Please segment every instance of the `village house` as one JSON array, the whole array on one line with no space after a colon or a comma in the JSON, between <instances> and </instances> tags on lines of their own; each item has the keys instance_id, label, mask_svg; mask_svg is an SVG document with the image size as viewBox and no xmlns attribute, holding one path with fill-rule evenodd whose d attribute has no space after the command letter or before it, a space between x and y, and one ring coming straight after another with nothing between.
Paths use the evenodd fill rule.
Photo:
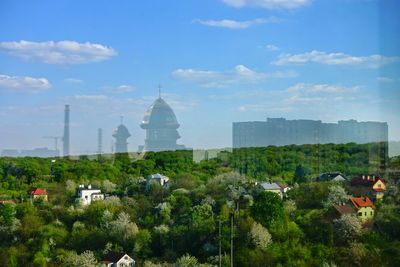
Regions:
<instances>
[{"instance_id":1,"label":"village house","mask_svg":"<svg viewBox=\"0 0 400 267\"><path fill-rule=\"evenodd\" d=\"M110 267L131 267L135 266L135 262L133 258L131 258L128 254L115 252L109 252L108 254L103 257L102 262L105 266Z\"/></svg>"},{"instance_id":2,"label":"village house","mask_svg":"<svg viewBox=\"0 0 400 267\"><path fill-rule=\"evenodd\" d=\"M147 182L147 187L148 187L152 184L157 184L164 188L169 188L170 184L169 182L170 178L164 175L157 173L158 174L153 174L148 176L146 180Z\"/></svg>"},{"instance_id":3,"label":"village house","mask_svg":"<svg viewBox=\"0 0 400 267\"><path fill-rule=\"evenodd\" d=\"M359 197L351 198L351 201L355 208L357 213L357 217L363 222L365 222L373 219L374 215L375 206L371 200L367 197L366 196L362 197Z\"/></svg>"},{"instance_id":4,"label":"village house","mask_svg":"<svg viewBox=\"0 0 400 267\"><path fill-rule=\"evenodd\" d=\"M264 182L262 182L259 184L264 191L271 192L278 194L281 197L279 198L283 198L283 189L276 183Z\"/></svg>"},{"instance_id":5,"label":"village house","mask_svg":"<svg viewBox=\"0 0 400 267\"><path fill-rule=\"evenodd\" d=\"M382 200L384 196L384 192L386 191L386 186L387 182L383 179L375 176L373 175L364 175L356 178L351 181L351 186L358 189L358 193L360 194L367 195L376 200Z\"/></svg>"},{"instance_id":6,"label":"village house","mask_svg":"<svg viewBox=\"0 0 400 267\"><path fill-rule=\"evenodd\" d=\"M44 201L48 201L48 194L46 190L41 188L30 188L32 189L28 190L28 193L30 197L31 201L34 200L39 200L39 199Z\"/></svg>"},{"instance_id":7,"label":"village house","mask_svg":"<svg viewBox=\"0 0 400 267\"><path fill-rule=\"evenodd\" d=\"M82 205L87 206L85 205L90 205L92 201L102 200L104 199L104 195L105 194L101 193L101 190L91 185L90 184L86 186L82 184L80 185L79 186L77 196L78 194L78 199L81 203Z\"/></svg>"},{"instance_id":8,"label":"village house","mask_svg":"<svg viewBox=\"0 0 400 267\"><path fill-rule=\"evenodd\" d=\"M336 213L334 213L334 218L336 219L344 215L350 215L354 214L355 216L356 212L355 207L354 208L353 204L342 202L344 203L340 203L333 206L333 208Z\"/></svg>"},{"instance_id":9,"label":"village house","mask_svg":"<svg viewBox=\"0 0 400 267\"><path fill-rule=\"evenodd\" d=\"M334 182L342 182L346 181L346 179L345 177L342 173L338 172L326 172L328 173L323 173L319 175L316 179L316 181L321 182L327 181Z\"/></svg>"}]
</instances>

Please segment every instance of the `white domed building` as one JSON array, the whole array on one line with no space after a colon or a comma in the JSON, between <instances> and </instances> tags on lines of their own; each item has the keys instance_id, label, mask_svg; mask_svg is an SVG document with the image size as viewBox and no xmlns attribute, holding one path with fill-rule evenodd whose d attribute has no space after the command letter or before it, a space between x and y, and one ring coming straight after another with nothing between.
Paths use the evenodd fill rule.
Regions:
<instances>
[{"instance_id":1,"label":"white domed building","mask_svg":"<svg viewBox=\"0 0 400 267\"><path fill-rule=\"evenodd\" d=\"M178 145L177 141L180 137L180 136L177 130L180 126L176 118L175 114L169 105L159 96L152 104L145 113L142 123L140 125L142 129L146 130L146 137L144 146L140 146L139 150L144 152L147 151L161 151L174 150L185 149L185 145Z\"/></svg>"},{"instance_id":2,"label":"white domed building","mask_svg":"<svg viewBox=\"0 0 400 267\"><path fill-rule=\"evenodd\" d=\"M118 153L124 153L128 152L128 144L127 140L131 135L128 130L126 126L122 124L122 121L121 123L114 131L113 135L112 135L115 139L115 152Z\"/></svg>"}]
</instances>

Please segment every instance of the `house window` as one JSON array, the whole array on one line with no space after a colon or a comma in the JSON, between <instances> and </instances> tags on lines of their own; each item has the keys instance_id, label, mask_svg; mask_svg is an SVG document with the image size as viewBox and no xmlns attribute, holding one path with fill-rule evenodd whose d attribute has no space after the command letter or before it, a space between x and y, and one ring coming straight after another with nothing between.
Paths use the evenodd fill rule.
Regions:
<instances>
[{"instance_id":1,"label":"house window","mask_svg":"<svg viewBox=\"0 0 400 267\"><path fill-rule=\"evenodd\" d=\"M362 212L360 212L359 211L358 216L362 216Z\"/></svg>"},{"instance_id":2,"label":"house window","mask_svg":"<svg viewBox=\"0 0 400 267\"><path fill-rule=\"evenodd\" d=\"M367 212L365 212L365 216L367 216Z\"/></svg>"},{"instance_id":3,"label":"house window","mask_svg":"<svg viewBox=\"0 0 400 267\"><path fill-rule=\"evenodd\" d=\"M370 213L371 217L373 214L372 210Z\"/></svg>"}]
</instances>

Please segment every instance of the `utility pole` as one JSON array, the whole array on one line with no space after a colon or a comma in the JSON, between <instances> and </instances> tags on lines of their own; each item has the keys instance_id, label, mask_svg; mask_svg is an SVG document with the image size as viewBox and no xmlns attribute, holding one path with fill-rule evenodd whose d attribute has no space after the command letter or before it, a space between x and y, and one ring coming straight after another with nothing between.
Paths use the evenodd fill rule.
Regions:
<instances>
[{"instance_id":1,"label":"utility pole","mask_svg":"<svg viewBox=\"0 0 400 267\"><path fill-rule=\"evenodd\" d=\"M219 219L219 267L223 266L222 265L221 250L222 250L221 247L221 219Z\"/></svg>"},{"instance_id":2,"label":"utility pole","mask_svg":"<svg viewBox=\"0 0 400 267\"><path fill-rule=\"evenodd\" d=\"M231 255L230 259L231 265L230 263L231 267L235 266L233 264L233 258L234 246L233 248L234 244L234 239L233 241L234 237L234 213L232 213L231 218Z\"/></svg>"}]
</instances>

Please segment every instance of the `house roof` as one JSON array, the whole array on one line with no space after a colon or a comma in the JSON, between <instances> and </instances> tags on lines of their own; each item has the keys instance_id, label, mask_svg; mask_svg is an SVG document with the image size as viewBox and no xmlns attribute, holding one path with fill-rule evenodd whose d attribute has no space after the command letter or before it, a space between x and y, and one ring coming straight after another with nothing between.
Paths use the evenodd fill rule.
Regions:
<instances>
[{"instance_id":1,"label":"house roof","mask_svg":"<svg viewBox=\"0 0 400 267\"><path fill-rule=\"evenodd\" d=\"M338 172L329 172L325 173L319 174L321 175L317 177L317 181L329 181L333 180L338 181L345 181L346 179L342 173Z\"/></svg>"},{"instance_id":2,"label":"house roof","mask_svg":"<svg viewBox=\"0 0 400 267\"><path fill-rule=\"evenodd\" d=\"M148 179L168 179L170 178L166 176L158 173L154 174L152 174L148 176Z\"/></svg>"},{"instance_id":3,"label":"house roof","mask_svg":"<svg viewBox=\"0 0 400 267\"><path fill-rule=\"evenodd\" d=\"M281 187L276 183L263 182L259 184L264 188L262 189L269 190L281 190Z\"/></svg>"},{"instance_id":4,"label":"house roof","mask_svg":"<svg viewBox=\"0 0 400 267\"><path fill-rule=\"evenodd\" d=\"M351 214L355 212L354 208L350 205L348 204L344 204L346 205L336 205L332 206L342 215L349 214Z\"/></svg>"},{"instance_id":5,"label":"house roof","mask_svg":"<svg viewBox=\"0 0 400 267\"><path fill-rule=\"evenodd\" d=\"M351 198L351 200L354 206L358 209L362 207L372 207L374 209L375 207L373 203L369 198L365 196L366 197L361 197Z\"/></svg>"},{"instance_id":6,"label":"house roof","mask_svg":"<svg viewBox=\"0 0 400 267\"><path fill-rule=\"evenodd\" d=\"M48 194L46 190L41 188L33 188L31 189L27 192L31 195L46 195Z\"/></svg>"},{"instance_id":7,"label":"house roof","mask_svg":"<svg viewBox=\"0 0 400 267\"><path fill-rule=\"evenodd\" d=\"M381 181L386 184L386 180L383 179L379 177L369 176L369 179L368 176L363 176L361 177L354 178L351 182L351 185L354 186L368 186L372 187L373 185L379 181Z\"/></svg>"},{"instance_id":8,"label":"house roof","mask_svg":"<svg viewBox=\"0 0 400 267\"><path fill-rule=\"evenodd\" d=\"M81 184L83 185L79 185L78 190L78 192L85 190L100 190L99 188L93 185L85 185Z\"/></svg>"},{"instance_id":9,"label":"house roof","mask_svg":"<svg viewBox=\"0 0 400 267\"><path fill-rule=\"evenodd\" d=\"M104 256L102 260L102 262L112 263L116 263L117 262L126 255L127 255L126 253L114 252L110 252Z\"/></svg>"}]
</instances>

